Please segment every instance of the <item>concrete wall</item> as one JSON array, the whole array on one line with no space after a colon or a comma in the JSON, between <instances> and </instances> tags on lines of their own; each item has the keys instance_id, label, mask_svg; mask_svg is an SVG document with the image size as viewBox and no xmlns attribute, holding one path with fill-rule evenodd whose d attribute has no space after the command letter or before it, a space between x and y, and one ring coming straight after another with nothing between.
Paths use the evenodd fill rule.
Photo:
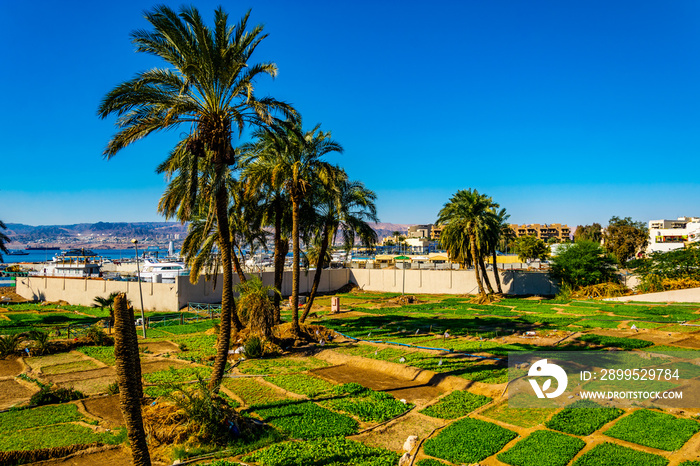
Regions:
<instances>
[{"instance_id":1,"label":"concrete wall","mask_svg":"<svg viewBox=\"0 0 700 466\"><path fill-rule=\"evenodd\" d=\"M426 293L431 294L474 294L478 292L478 287L473 270L405 270L405 279L403 270L381 269L350 269L351 281L362 289L369 291L404 292L410 294ZM500 271L501 282L504 293L518 295L554 295L559 291L557 286L552 282L547 273L516 271ZM494 272L488 272L491 284L496 290Z\"/></svg>"},{"instance_id":2,"label":"concrete wall","mask_svg":"<svg viewBox=\"0 0 700 466\"><path fill-rule=\"evenodd\" d=\"M24 298L49 301L57 301L62 300L72 304L90 306L94 303L94 298L98 296L106 297L113 292L125 292L135 308L140 309L139 282L108 281L96 279L57 277L24 277L17 279L16 292ZM178 310L178 294L177 285L172 283L141 283L144 309L151 310L174 312Z\"/></svg>"},{"instance_id":3,"label":"concrete wall","mask_svg":"<svg viewBox=\"0 0 700 466\"><path fill-rule=\"evenodd\" d=\"M16 292L27 299L54 301L62 300L72 304L89 306L94 303L94 298L98 296L106 297L113 292L125 292L136 309L140 309L139 282L108 281L99 279L52 277L24 277L17 279ZM215 288L213 280L205 280L203 276L197 284L190 284L188 276L178 277L177 283L141 283L144 308L148 310L174 312L187 305L188 302L211 303L219 303L221 299L222 276L218 275ZM323 270L318 291L323 292L335 291L349 283L350 273L348 269ZM306 273L302 272L300 279L300 294L309 294L313 281L313 272ZM291 294L292 280L292 271L284 272L282 294L286 296ZM261 277L265 285L273 285L274 275L271 271L256 275ZM234 274L233 285L239 284L239 278Z\"/></svg>"}]
</instances>

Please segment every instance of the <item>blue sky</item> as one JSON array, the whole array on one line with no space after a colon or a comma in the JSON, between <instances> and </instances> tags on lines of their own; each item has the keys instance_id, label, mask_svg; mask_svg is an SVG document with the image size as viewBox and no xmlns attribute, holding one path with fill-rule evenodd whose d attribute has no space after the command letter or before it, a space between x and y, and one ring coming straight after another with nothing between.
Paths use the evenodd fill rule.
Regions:
<instances>
[{"instance_id":1,"label":"blue sky","mask_svg":"<svg viewBox=\"0 0 700 466\"><path fill-rule=\"evenodd\" d=\"M241 0L223 4L234 22L250 7L252 23L263 23L269 36L253 56L258 61L274 61L279 66L278 78L259 81L257 92L290 102L300 111L308 128L320 122L345 148L345 154L329 158L377 193L380 221L398 223L433 223L440 208L457 189L473 188L490 195L510 212L513 223L606 223L613 214L643 220L700 214L700 4L696 1L539 1L303 1ZM154 170L180 135L179 131L148 137L106 162L100 154L114 131L113 120L100 120L95 113L100 100L114 85L161 63L149 56L135 53L128 33L148 26L141 13L156 4L142 1L99 2L0 2L3 71L0 76L4 107L0 115L2 178L0 182L0 218L7 223L54 224L106 221L159 221L155 206L167 182ZM218 2L198 1L194 3L209 21ZM176 9L182 2L164 2Z\"/></svg>"}]
</instances>

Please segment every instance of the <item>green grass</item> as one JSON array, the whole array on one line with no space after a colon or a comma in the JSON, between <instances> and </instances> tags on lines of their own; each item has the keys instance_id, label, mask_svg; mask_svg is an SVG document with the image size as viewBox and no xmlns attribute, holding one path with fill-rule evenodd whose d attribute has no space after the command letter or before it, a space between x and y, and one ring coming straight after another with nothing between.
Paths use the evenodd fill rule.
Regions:
<instances>
[{"instance_id":1,"label":"green grass","mask_svg":"<svg viewBox=\"0 0 700 466\"><path fill-rule=\"evenodd\" d=\"M29 409L17 409L8 411L0 414L0 432L3 436L21 430L81 420L84 417L79 413L76 404L66 404L52 405Z\"/></svg>"},{"instance_id":2,"label":"green grass","mask_svg":"<svg viewBox=\"0 0 700 466\"><path fill-rule=\"evenodd\" d=\"M604 407L590 400L579 400L556 414L548 421L545 424L548 428L575 435L584 436L589 435L611 421L617 418L623 414L622 409Z\"/></svg>"},{"instance_id":3,"label":"green grass","mask_svg":"<svg viewBox=\"0 0 700 466\"><path fill-rule=\"evenodd\" d=\"M620 420L604 433L608 436L649 447L670 451L678 450L696 433L700 430L700 423L691 419L676 418L673 415L650 410L642 409Z\"/></svg>"},{"instance_id":4,"label":"green grass","mask_svg":"<svg viewBox=\"0 0 700 466\"><path fill-rule=\"evenodd\" d=\"M423 414L434 417L444 419L453 419L464 416L478 408L493 400L488 397L471 393L467 391L454 391L435 404L427 407L420 411Z\"/></svg>"},{"instance_id":5,"label":"green grass","mask_svg":"<svg viewBox=\"0 0 700 466\"><path fill-rule=\"evenodd\" d=\"M302 442L288 442L274 445L243 458L243 461L249 461L266 466L290 466L333 465L338 466L342 465L363 466L393 466L398 463L399 455L381 448L373 448L357 442L338 437L309 440Z\"/></svg>"},{"instance_id":6,"label":"green grass","mask_svg":"<svg viewBox=\"0 0 700 466\"><path fill-rule=\"evenodd\" d=\"M572 466L614 466L618 465L631 466L666 466L669 460L661 456L636 450L615 444L611 443L604 443L598 445L583 455L574 462Z\"/></svg>"},{"instance_id":7,"label":"green grass","mask_svg":"<svg viewBox=\"0 0 700 466\"><path fill-rule=\"evenodd\" d=\"M272 374L287 374L293 372L302 372L323 367L328 367L330 364L320 359L312 357L299 358L297 357L290 357L286 358L256 359L249 359L242 362L238 367L241 373L246 374L255 374L259 375Z\"/></svg>"},{"instance_id":8,"label":"green grass","mask_svg":"<svg viewBox=\"0 0 700 466\"><path fill-rule=\"evenodd\" d=\"M199 376L203 378L210 378L212 369L199 367L188 367L177 369L171 367L170 369L143 374L142 378L147 383L159 385L154 386L144 386L144 393L149 396L156 397L163 396L171 392L171 389L165 386L161 386L161 384L178 384L194 380Z\"/></svg>"},{"instance_id":9,"label":"green grass","mask_svg":"<svg viewBox=\"0 0 700 466\"><path fill-rule=\"evenodd\" d=\"M178 353L178 358L192 361L202 363L212 360L216 353L216 347L217 335L202 335L196 335L172 338L169 339L177 344L186 346L186 350Z\"/></svg>"},{"instance_id":10,"label":"green grass","mask_svg":"<svg viewBox=\"0 0 700 466\"><path fill-rule=\"evenodd\" d=\"M106 364L111 366L115 364L114 350L114 346L83 346L76 348L76 350L88 356L98 360Z\"/></svg>"},{"instance_id":11,"label":"green grass","mask_svg":"<svg viewBox=\"0 0 700 466\"><path fill-rule=\"evenodd\" d=\"M118 444L126 441L126 429L121 429L107 433L96 433L88 427L72 424L58 424L8 433L0 436L0 451L30 450L59 447L80 444L86 444L97 442L108 444Z\"/></svg>"},{"instance_id":12,"label":"green grass","mask_svg":"<svg viewBox=\"0 0 700 466\"><path fill-rule=\"evenodd\" d=\"M578 337L578 340L605 347L615 347L628 350L643 348L654 345L654 343L646 340L628 338L596 335L594 334L589 334Z\"/></svg>"},{"instance_id":13,"label":"green grass","mask_svg":"<svg viewBox=\"0 0 700 466\"><path fill-rule=\"evenodd\" d=\"M273 388L266 385L252 378L225 378L223 382L223 386L229 389L244 401L248 405L257 405L269 403L287 399L288 397Z\"/></svg>"},{"instance_id":14,"label":"green grass","mask_svg":"<svg viewBox=\"0 0 700 466\"><path fill-rule=\"evenodd\" d=\"M498 452L510 441L518 435L514 432L491 423L471 418L466 418L450 425L443 430L434 438L427 440L424 445L424 452L433 457L445 459L454 463L473 463L478 462Z\"/></svg>"},{"instance_id":15,"label":"green grass","mask_svg":"<svg viewBox=\"0 0 700 466\"><path fill-rule=\"evenodd\" d=\"M358 428L358 422L347 416L333 412L321 407L310 401L281 401L276 403L254 407L254 411L266 421L293 438L308 439L321 437L344 436L356 433Z\"/></svg>"},{"instance_id":16,"label":"green grass","mask_svg":"<svg viewBox=\"0 0 700 466\"><path fill-rule=\"evenodd\" d=\"M515 446L504 452L498 455L498 459L503 462L515 466L566 466L576 454L585 446L585 442L578 438L554 432L543 430L533 432L533 433L526 438L518 442Z\"/></svg>"},{"instance_id":17,"label":"green grass","mask_svg":"<svg viewBox=\"0 0 700 466\"><path fill-rule=\"evenodd\" d=\"M266 378L269 382L291 392L311 397L316 397L331 390L335 386L331 383L313 376L304 374L282 374L277 376Z\"/></svg>"},{"instance_id":18,"label":"green grass","mask_svg":"<svg viewBox=\"0 0 700 466\"><path fill-rule=\"evenodd\" d=\"M556 410L552 409L532 408L509 408L506 401L480 412L482 416L517 426L529 428L539 425L545 422L550 415Z\"/></svg>"},{"instance_id":19,"label":"green grass","mask_svg":"<svg viewBox=\"0 0 700 466\"><path fill-rule=\"evenodd\" d=\"M403 403L387 393L373 391L356 383L350 383L337 386L333 389L333 394L344 397L340 398L334 398L321 402L322 406L356 416L361 420L367 422L382 422L393 418L405 412L413 406Z\"/></svg>"}]
</instances>

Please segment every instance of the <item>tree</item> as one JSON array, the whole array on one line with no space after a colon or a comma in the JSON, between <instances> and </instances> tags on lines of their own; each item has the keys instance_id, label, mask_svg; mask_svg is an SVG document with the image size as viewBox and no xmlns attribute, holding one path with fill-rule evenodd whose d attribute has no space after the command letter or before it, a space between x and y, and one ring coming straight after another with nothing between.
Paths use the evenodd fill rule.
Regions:
<instances>
[{"instance_id":1,"label":"tree","mask_svg":"<svg viewBox=\"0 0 700 466\"><path fill-rule=\"evenodd\" d=\"M595 284L608 282L614 280L615 272L614 261L597 242L584 240L563 245L552 259L551 270L551 276L565 286L574 289Z\"/></svg>"},{"instance_id":2,"label":"tree","mask_svg":"<svg viewBox=\"0 0 700 466\"><path fill-rule=\"evenodd\" d=\"M450 253L451 257L465 259L468 251L470 254L480 295L485 296L485 292L479 272L479 264L481 251L486 251L485 244L478 244L485 239L485 232L490 222L494 222L494 214L492 210L493 202L490 197L480 194L475 189L458 190L443 207L438 215L437 225L445 225L441 238L441 243ZM443 241L446 229L448 233Z\"/></svg>"},{"instance_id":3,"label":"tree","mask_svg":"<svg viewBox=\"0 0 700 466\"><path fill-rule=\"evenodd\" d=\"M115 360L115 366L120 397L120 408L125 421L128 437L132 452L133 464L139 466L147 466L151 464L142 417L141 402L143 395L141 377L141 370L137 337L134 322L133 308L128 308L126 294L118 294L115 298L114 304L115 316L115 344L114 348Z\"/></svg>"},{"instance_id":4,"label":"tree","mask_svg":"<svg viewBox=\"0 0 700 466\"><path fill-rule=\"evenodd\" d=\"M304 322L311 309L320 282L324 259L328 254L329 243L333 240L338 232L342 233L345 249L350 249L354 244L357 236L367 248L377 242L377 234L367 222L378 222L375 201L376 197L375 193L368 189L360 182L349 181L346 174L342 172L335 175L336 183L329 189L322 185L318 187L317 196L313 198L313 203L317 209L318 220L316 224L316 243L320 246L316 258L316 269L309 298L300 321Z\"/></svg>"},{"instance_id":5,"label":"tree","mask_svg":"<svg viewBox=\"0 0 700 466\"><path fill-rule=\"evenodd\" d=\"M300 228L301 222L300 213L303 201L319 184L325 185L327 189L332 189L336 181L334 178L337 172L332 165L321 158L331 152L343 152L342 146L332 139L330 132L322 132L319 125L309 131L303 132L301 119L285 121L272 128L262 128L265 140L274 147L273 155L262 160L260 164L252 163L247 170L250 180L259 180L255 184L269 183L272 187L285 191L289 196L292 206L292 243L293 259L292 310L293 316L291 332L296 335L300 331L298 305L301 249L300 245L301 233Z\"/></svg>"},{"instance_id":6,"label":"tree","mask_svg":"<svg viewBox=\"0 0 700 466\"><path fill-rule=\"evenodd\" d=\"M601 224L597 223L594 223L591 225L582 226L578 225L574 234L574 241L591 241L600 243L603 237Z\"/></svg>"},{"instance_id":7,"label":"tree","mask_svg":"<svg viewBox=\"0 0 700 466\"><path fill-rule=\"evenodd\" d=\"M491 223L487 225L488 231L488 243L491 254L495 280L499 294L503 294L497 263L497 256L496 251L503 238L507 238L512 235L514 236L514 233L507 222L510 217L505 208L496 211ZM498 209L498 205L494 203L493 208Z\"/></svg>"},{"instance_id":8,"label":"tree","mask_svg":"<svg viewBox=\"0 0 700 466\"><path fill-rule=\"evenodd\" d=\"M108 321L110 333L112 328L114 325L114 313L113 306L115 298L118 294L118 292L112 292L108 297L102 297L98 296L93 299L94 302L93 307L99 307L102 311L106 306L109 310L109 317Z\"/></svg>"},{"instance_id":9,"label":"tree","mask_svg":"<svg viewBox=\"0 0 700 466\"><path fill-rule=\"evenodd\" d=\"M235 26L228 25L228 15L219 7L215 12L213 30L206 25L195 7L181 7L179 14L166 6L159 6L146 13L146 18L155 31L139 30L131 34L138 51L153 55L169 64L169 69L155 68L138 74L132 79L117 86L105 96L97 112L101 118L116 114L118 131L109 142L103 154L109 159L130 144L155 132L185 125L188 132L172 152L167 162L171 173L179 169L187 174L187 195L180 199L182 206L180 220L185 222L194 209L199 191L200 173L206 171L211 181L207 200L211 201L218 231L218 247L221 254L223 273L221 325L217 345L217 353L210 384L217 387L223 376L230 342L232 324L237 331L240 327L235 311L232 290L232 258L233 250L228 215L229 198L226 181L230 166L236 164L236 152L232 145L235 130L239 136L247 126L272 123L272 111L279 110L288 115L294 112L290 107L271 98L256 98L253 91L255 79L263 75L275 76L278 68L272 63L248 63L254 51L265 37L260 25L248 30L249 11Z\"/></svg>"},{"instance_id":10,"label":"tree","mask_svg":"<svg viewBox=\"0 0 700 466\"><path fill-rule=\"evenodd\" d=\"M238 285L237 289L240 295L239 302L242 321L246 322L252 332L269 339L272 334L272 329L274 322L273 304L270 298L270 294L277 291L272 287L264 286L259 277L254 277L247 281Z\"/></svg>"},{"instance_id":11,"label":"tree","mask_svg":"<svg viewBox=\"0 0 700 466\"><path fill-rule=\"evenodd\" d=\"M4 259L3 258L2 253L8 254L9 252L5 244L11 242L8 236L1 232L0 233L0 261L1 263ZM6 230L7 228L5 224L1 221L0 222L0 229Z\"/></svg>"},{"instance_id":12,"label":"tree","mask_svg":"<svg viewBox=\"0 0 700 466\"><path fill-rule=\"evenodd\" d=\"M604 245L605 249L616 257L620 264L624 266L626 262L645 249L648 243L648 229L644 222L634 222L630 217L620 218L614 215L610 220L607 228L604 234Z\"/></svg>"},{"instance_id":13,"label":"tree","mask_svg":"<svg viewBox=\"0 0 700 466\"><path fill-rule=\"evenodd\" d=\"M549 249L544 241L534 236L523 236L516 239L514 243L514 249L521 261L524 262L528 260L545 259L549 254Z\"/></svg>"}]
</instances>

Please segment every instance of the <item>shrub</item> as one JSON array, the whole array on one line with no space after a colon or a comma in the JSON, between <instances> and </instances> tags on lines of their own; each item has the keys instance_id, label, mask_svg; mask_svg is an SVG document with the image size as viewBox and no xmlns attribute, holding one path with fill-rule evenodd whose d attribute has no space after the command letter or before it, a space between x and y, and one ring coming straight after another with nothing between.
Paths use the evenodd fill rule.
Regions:
<instances>
[{"instance_id":1,"label":"shrub","mask_svg":"<svg viewBox=\"0 0 700 466\"><path fill-rule=\"evenodd\" d=\"M61 403L81 399L87 397L82 393L73 389L61 388L52 388L48 386L42 386L39 392L33 395L30 400L30 405L39 405L37 406Z\"/></svg>"},{"instance_id":2,"label":"shrub","mask_svg":"<svg viewBox=\"0 0 700 466\"><path fill-rule=\"evenodd\" d=\"M590 400L579 400L558 413L545 423L548 428L575 435L584 436L589 435L600 428L607 423L622 415L623 411L617 408L610 408L604 407Z\"/></svg>"},{"instance_id":3,"label":"shrub","mask_svg":"<svg viewBox=\"0 0 700 466\"><path fill-rule=\"evenodd\" d=\"M575 289L606 282L613 281L615 271L613 259L609 257L598 243L586 241L563 245L558 251L557 255L552 258L551 271L552 278L558 281L564 286Z\"/></svg>"},{"instance_id":4,"label":"shrub","mask_svg":"<svg viewBox=\"0 0 700 466\"><path fill-rule=\"evenodd\" d=\"M19 349L19 344L22 342L23 338L20 334L15 334L13 335L9 335L4 337L0 336L0 358L3 359L8 356L17 353Z\"/></svg>"},{"instance_id":5,"label":"shrub","mask_svg":"<svg viewBox=\"0 0 700 466\"><path fill-rule=\"evenodd\" d=\"M253 335L247 339L244 346L245 352L246 357L253 358L260 358L263 354L263 342L261 338L257 336Z\"/></svg>"},{"instance_id":6,"label":"shrub","mask_svg":"<svg viewBox=\"0 0 700 466\"><path fill-rule=\"evenodd\" d=\"M660 456L636 450L615 444L611 443L604 443L598 445L583 455L574 462L572 466L596 466L607 465L644 466L666 466L670 460Z\"/></svg>"},{"instance_id":7,"label":"shrub","mask_svg":"<svg viewBox=\"0 0 700 466\"><path fill-rule=\"evenodd\" d=\"M107 344L110 340L109 338L102 328L99 327L97 323L88 329L85 334L86 338L95 345L99 346L103 346Z\"/></svg>"},{"instance_id":8,"label":"shrub","mask_svg":"<svg viewBox=\"0 0 700 466\"><path fill-rule=\"evenodd\" d=\"M622 419L605 432L605 435L645 446L668 451L674 451L679 449L696 433L700 430L700 423L691 419L676 418L673 415L650 410L642 409Z\"/></svg>"},{"instance_id":9,"label":"shrub","mask_svg":"<svg viewBox=\"0 0 700 466\"><path fill-rule=\"evenodd\" d=\"M475 463L498 452L509 442L517 436L515 432L485 421L470 418L466 418L450 425L443 430L437 437L427 440L424 445L424 452L429 455L447 460L454 463Z\"/></svg>"},{"instance_id":10,"label":"shrub","mask_svg":"<svg viewBox=\"0 0 700 466\"><path fill-rule=\"evenodd\" d=\"M520 441L512 448L498 455L498 460L514 466L565 466L585 446L585 442L581 439L558 433L544 430L540 430L533 433L526 438Z\"/></svg>"},{"instance_id":11,"label":"shrub","mask_svg":"<svg viewBox=\"0 0 700 466\"><path fill-rule=\"evenodd\" d=\"M467 391L454 391L435 404L427 407L420 411L423 414L434 417L444 419L452 419L463 416L490 402L491 398L481 395L474 394Z\"/></svg>"}]
</instances>

